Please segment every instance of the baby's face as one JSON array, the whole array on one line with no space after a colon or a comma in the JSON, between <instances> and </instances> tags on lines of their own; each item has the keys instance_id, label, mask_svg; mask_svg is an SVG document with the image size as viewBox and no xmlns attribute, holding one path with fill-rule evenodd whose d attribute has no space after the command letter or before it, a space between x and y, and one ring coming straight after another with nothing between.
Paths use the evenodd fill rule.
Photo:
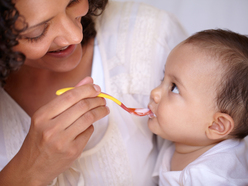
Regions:
<instances>
[{"instance_id":1,"label":"baby's face","mask_svg":"<svg viewBox=\"0 0 248 186\"><path fill-rule=\"evenodd\" d=\"M210 58L197 47L193 46L190 44L180 44L171 52L167 60L165 68L164 79L158 87L152 90L150 98L149 108L155 113L156 117L149 119L148 124L151 131L166 139L187 144L201 144L206 140L205 131L213 123L213 115L217 110L215 106L216 84L221 74L218 70L218 64L215 60Z\"/></svg>"}]
</instances>

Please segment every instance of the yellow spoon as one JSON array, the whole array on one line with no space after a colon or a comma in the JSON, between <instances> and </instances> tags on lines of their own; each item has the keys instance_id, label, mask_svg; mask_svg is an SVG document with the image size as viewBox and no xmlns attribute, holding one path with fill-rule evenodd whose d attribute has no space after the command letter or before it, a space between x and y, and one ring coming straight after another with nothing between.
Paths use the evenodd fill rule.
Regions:
<instances>
[{"instance_id":1,"label":"yellow spoon","mask_svg":"<svg viewBox=\"0 0 248 186\"><path fill-rule=\"evenodd\" d=\"M127 107L121 102L117 99L105 93L101 92L98 96L98 97L102 97L107 98L113 101L123 108L123 109L132 114L139 116L143 116L148 115L149 117L153 117L155 116L150 109L146 108L129 108ZM60 95L69 90L73 89L75 87L67 87L69 88L64 88L57 91L56 90L56 95Z\"/></svg>"}]
</instances>

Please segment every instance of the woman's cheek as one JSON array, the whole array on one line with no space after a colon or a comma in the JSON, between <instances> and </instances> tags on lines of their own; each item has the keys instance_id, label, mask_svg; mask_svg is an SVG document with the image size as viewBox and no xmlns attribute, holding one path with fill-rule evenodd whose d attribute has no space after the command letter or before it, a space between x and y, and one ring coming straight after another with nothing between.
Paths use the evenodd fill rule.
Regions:
<instances>
[{"instance_id":1,"label":"woman's cheek","mask_svg":"<svg viewBox=\"0 0 248 186\"><path fill-rule=\"evenodd\" d=\"M49 50L51 44L45 41L41 41L43 42L38 41L35 43L36 41L30 42L27 40L25 41L20 41L18 45L13 48L16 51L18 51L24 54L28 60L29 59L34 60L42 58Z\"/></svg>"}]
</instances>

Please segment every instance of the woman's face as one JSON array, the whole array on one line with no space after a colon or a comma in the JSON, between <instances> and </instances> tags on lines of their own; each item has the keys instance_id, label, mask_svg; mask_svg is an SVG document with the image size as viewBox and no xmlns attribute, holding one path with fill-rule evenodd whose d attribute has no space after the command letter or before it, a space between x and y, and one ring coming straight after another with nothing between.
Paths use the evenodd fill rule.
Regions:
<instances>
[{"instance_id":1,"label":"woman's face","mask_svg":"<svg viewBox=\"0 0 248 186\"><path fill-rule=\"evenodd\" d=\"M62 72L71 70L78 65L82 57L82 49L80 43L83 37L82 31L81 18L83 16L88 12L89 5L88 4L88 0L16 0L16 7L21 15L23 16L28 24L28 29L21 33L21 37L19 40L19 44L13 49L22 52L26 57L25 65L31 66L37 68L45 69L53 71ZM21 22L17 21L16 25L21 25Z\"/></svg>"}]
</instances>

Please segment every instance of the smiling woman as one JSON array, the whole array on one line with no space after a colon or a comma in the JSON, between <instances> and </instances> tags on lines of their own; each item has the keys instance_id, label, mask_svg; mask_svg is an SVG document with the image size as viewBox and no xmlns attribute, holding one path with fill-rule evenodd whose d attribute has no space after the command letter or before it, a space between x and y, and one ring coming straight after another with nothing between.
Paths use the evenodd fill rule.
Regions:
<instances>
[{"instance_id":1,"label":"smiling woman","mask_svg":"<svg viewBox=\"0 0 248 186\"><path fill-rule=\"evenodd\" d=\"M161 67L171 48L186 37L183 29L173 16L164 12L143 4L129 2L123 3L111 2L106 6L108 0L12 0L0 0L0 33L0 80L2 84L0 91L0 185L68 185L107 185L154 185L151 175L157 153L156 146L153 137L146 124L147 117L134 118L110 101L106 107L106 100L97 96L103 90L133 107L142 108L147 106L150 90L157 85L161 77ZM76 87L58 97L55 93L57 90L66 87Z\"/></svg>"},{"instance_id":2,"label":"smiling woman","mask_svg":"<svg viewBox=\"0 0 248 186\"><path fill-rule=\"evenodd\" d=\"M54 0L48 4L42 1L23 1L19 1L15 4L9 1L1 1L1 12L0 12L2 20L1 19L0 30L1 34L0 39L0 43L1 47L0 54L1 58L0 59L1 63L0 70L0 84L4 85L7 75L12 71L18 69L25 59L31 54L35 54L35 56L31 56L31 58L38 58L46 53L48 47L44 47L43 51L37 47L37 51L32 47L38 44L33 43L42 40L49 30L53 29L50 25L50 21L54 19L54 15L49 15L49 8L54 10L54 7L58 7ZM88 6L82 5L85 9L81 10L79 5L80 10L79 15L82 12L83 15L88 14L81 20L82 15L75 17L78 22L78 26L81 30L77 37L76 34L72 29L73 35L72 33L73 38L77 43L81 41L83 43L87 42L90 38L94 38L96 34L93 21L91 15L98 15L102 12L98 10L103 10L106 4L107 0L102 1L104 2L92 0L88 10ZM69 8L70 7L80 2L77 0L72 0L66 3ZM82 41L82 24L85 28L83 31L84 33L84 37ZM33 44L26 45L30 48L25 48L25 43L32 42ZM44 19L45 16L53 16L45 21ZM15 52L11 49L19 43L19 45L15 48ZM80 0L85 4L89 3L85 0L84 1ZM48 45L47 40L43 42ZM69 46L66 46L62 48L63 50ZM61 47L56 50L62 51L61 48ZM31 4L33 3L37 4L34 6ZM20 16L19 15L20 10L22 12ZM44 17L39 16L39 15L45 15ZM53 6L49 5L53 2ZM41 22L37 21L37 20L41 19ZM43 46L39 43L38 46ZM70 25L63 25L66 27ZM74 13L76 11L73 9ZM40 14L37 12L41 12ZM18 9L17 11L16 6Z\"/></svg>"}]
</instances>

